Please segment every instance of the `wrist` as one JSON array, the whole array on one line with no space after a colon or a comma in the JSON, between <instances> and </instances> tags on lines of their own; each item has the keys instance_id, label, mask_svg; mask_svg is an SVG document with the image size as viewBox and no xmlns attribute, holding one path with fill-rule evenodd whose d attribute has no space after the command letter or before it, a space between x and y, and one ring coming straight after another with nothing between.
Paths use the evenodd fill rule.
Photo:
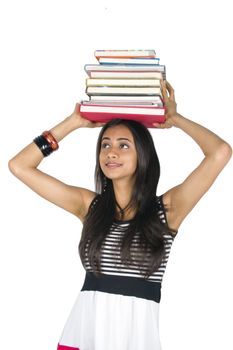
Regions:
<instances>
[{"instance_id":1,"label":"wrist","mask_svg":"<svg viewBox=\"0 0 233 350\"><path fill-rule=\"evenodd\" d=\"M76 119L78 118L74 118L74 117L71 113L71 115L64 119L64 123L66 124L67 130L71 130L69 131L71 132L82 127L82 126L79 120Z\"/></svg>"},{"instance_id":2,"label":"wrist","mask_svg":"<svg viewBox=\"0 0 233 350\"><path fill-rule=\"evenodd\" d=\"M184 118L181 114L177 113L175 115L171 117L172 123L174 127L179 127L179 123L182 118Z\"/></svg>"},{"instance_id":3,"label":"wrist","mask_svg":"<svg viewBox=\"0 0 233 350\"><path fill-rule=\"evenodd\" d=\"M73 119L72 116L68 116L60 123L51 129L49 130L58 142L60 141L66 136L73 131L81 127L78 122Z\"/></svg>"}]
</instances>

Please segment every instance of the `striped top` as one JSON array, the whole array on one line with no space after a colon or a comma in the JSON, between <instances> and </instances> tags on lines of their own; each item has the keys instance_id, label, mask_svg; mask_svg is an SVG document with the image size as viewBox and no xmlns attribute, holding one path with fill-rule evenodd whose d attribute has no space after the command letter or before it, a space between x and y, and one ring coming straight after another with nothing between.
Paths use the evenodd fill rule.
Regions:
<instances>
[{"instance_id":1,"label":"striped top","mask_svg":"<svg viewBox=\"0 0 233 350\"><path fill-rule=\"evenodd\" d=\"M122 221L116 220L112 225L110 231L107 235L102 245L101 252L101 258L100 263L101 269L101 273L110 275L121 276L144 278L144 277L137 267L137 265L124 265L121 261L119 241L124 233L125 228L128 226L130 221ZM165 254L160 265L157 270L148 277L147 281L153 282L157 282L162 283L163 276L165 271L172 244L174 240L174 235L168 233L164 233L165 245ZM165 211L163 205L162 200L162 196L157 197L159 207L158 216L163 224L167 224ZM131 246L133 256L137 256L133 252L136 251L139 244L139 234L137 231L134 237L132 245ZM85 260L85 268L87 272L93 272L86 255ZM144 266L147 267L147 266L144 261Z\"/></svg>"}]
</instances>

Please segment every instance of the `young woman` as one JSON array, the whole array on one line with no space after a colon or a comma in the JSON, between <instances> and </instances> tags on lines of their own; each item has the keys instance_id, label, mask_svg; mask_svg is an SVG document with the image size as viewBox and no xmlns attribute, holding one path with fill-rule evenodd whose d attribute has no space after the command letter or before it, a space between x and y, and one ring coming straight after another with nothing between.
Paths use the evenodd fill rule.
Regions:
<instances>
[{"instance_id":1,"label":"young woman","mask_svg":"<svg viewBox=\"0 0 233 350\"><path fill-rule=\"evenodd\" d=\"M184 117L177 112L174 91L171 85L164 81L161 85L166 109L166 120L164 124L155 124L159 128L177 127L191 137L199 146L203 152L204 158L197 168L181 183L158 197L156 192L160 174L159 162L150 132L141 124L137 122L117 119L105 124L101 130L97 144L97 155L95 176L96 180L96 193L85 188L70 186L40 171L38 167L43 158L58 148L58 142L71 132L82 127L98 127L104 124L90 122L81 118L78 103L73 113L49 131L41 135L9 161L9 167L13 174L41 196L78 217L83 222L83 229L79 247L80 256L86 272L85 281L65 326L58 345L58 350L160 350L160 343L158 329L158 311L162 280L172 243L183 220L208 190L231 157L232 151L228 143L206 128Z\"/></svg>"}]
</instances>

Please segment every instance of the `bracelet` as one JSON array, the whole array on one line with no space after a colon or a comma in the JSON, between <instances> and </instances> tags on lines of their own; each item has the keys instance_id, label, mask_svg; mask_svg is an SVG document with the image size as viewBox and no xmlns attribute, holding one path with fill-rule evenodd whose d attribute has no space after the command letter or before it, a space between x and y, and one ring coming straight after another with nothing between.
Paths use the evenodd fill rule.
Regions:
<instances>
[{"instance_id":1,"label":"bracelet","mask_svg":"<svg viewBox=\"0 0 233 350\"><path fill-rule=\"evenodd\" d=\"M52 135L50 131L44 131L42 134L42 136L46 137L45 138L50 144L53 150L54 151L58 149L59 147L58 143L54 136Z\"/></svg>"},{"instance_id":2,"label":"bracelet","mask_svg":"<svg viewBox=\"0 0 233 350\"><path fill-rule=\"evenodd\" d=\"M39 148L40 149L42 153L45 157L51 154L53 151L51 144L49 143L43 135L39 135L41 136L36 137L33 141Z\"/></svg>"},{"instance_id":3,"label":"bracelet","mask_svg":"<svg viewBox=\"0 0 233 350\"><path fill-rule=\"evenodd\" d=\"M59 148L58 142L57 141L51 133L50 131L44 131L42 134L34 139L33 142L38 146L42 153L45 157L51 154L51 153Z\"/></svg>"}]
</instances>

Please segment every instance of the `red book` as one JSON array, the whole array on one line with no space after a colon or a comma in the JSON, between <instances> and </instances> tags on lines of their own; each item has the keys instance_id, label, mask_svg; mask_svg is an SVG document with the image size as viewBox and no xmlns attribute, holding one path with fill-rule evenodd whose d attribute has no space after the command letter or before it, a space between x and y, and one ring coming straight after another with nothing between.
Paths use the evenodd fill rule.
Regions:
<instances>
[{"instance_id":1,"label":"red book","mask_svg":"<svg viewBox=\"0 0 233 350\"><path fill-rule=\"evenodd\" d=\"M148 106L127 105L113 104L112 105L108 104L85 104L85 101L82 101L80 108L80 115L85 118L92 121L99 122L104 122L104 123L116 118L132 120L138 121L142 123L147 127L154 127L152 123L163 123L165 120L165 107L160 107L148 105Z\"/></svg>"}]
</instances>

